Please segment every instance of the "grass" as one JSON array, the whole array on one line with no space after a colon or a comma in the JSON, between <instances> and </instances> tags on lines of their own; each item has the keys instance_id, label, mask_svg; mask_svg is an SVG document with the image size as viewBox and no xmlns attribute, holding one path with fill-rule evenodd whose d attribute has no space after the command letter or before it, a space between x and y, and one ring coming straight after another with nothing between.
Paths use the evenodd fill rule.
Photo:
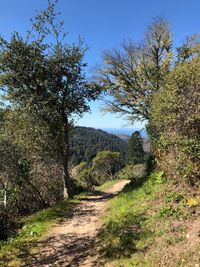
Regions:
<instances>
[{"instance_id":1,"label":"grass","mask_svg":"<svg viewBox=\"0 0 200 267\"><path fill-rule=\"evenodd\" d=\"M21 222L23 226L16 235L11 238L6 242L0 242L0 266L3 267L7 266L8 267L17 267L22 265L23 258L28 256L31 252L36 246L38 241L41 240L52 226L56 223L63 219L71 209L75 205L79 203L78 199L74 200L66 200L61 202L53 207L39 211L30 216L23 218Z\"/></svg>"},{"instance_id":2,"label":"grass","mask_svg":"<svg viewBox=\"0 0 200 267\"><path fill-rule=\"evenodd\" d=\"M172 267L189 266L198 266L200 261L199 232L200 227L199 216L200 199L196 192L190 192L185 186L185 188L166 182L162 172L157 173L155 172L147 177L139 175L134 177L130 184L126 185L123 191L109 201L109 207L103 219L103 226L98 236L96 244L97 253L100 255L100 260L101 266L116 267L124 267L139 266L143 267L168 266ZM22 265L22 261L33 252L38 243L55 223L60 221L75 205L79 203L81 198L90 194L86 192L77 196L74 200L64 201L51 208L40 211L22 220L23 227L15 236L6 242L0 244L0 267L17 267ZM103 191L108 189L120 180L112 180L95 189Z\"/></svg>"},{"instance_id":3,"label":"grass","mask_svg":"<svg viewBox=\"0 0 200 267\"><path fill-rule=\"evenodd\" d=\"M76 196L75 196L73 200L65 200L52 207L39 211L29 216L22 218L20 223L23 227L11 238L5 242L0 242L0 267L17 267L22 265L23 263L28 257L36 247L38 242L45 237L51 227L56 223L62 220L70 211L76 204L80 203L81 198L89 196L93 192L83 192ZM116 180L114 181L110 181L101 186L96 189L102 191L108 189L113 185L119 181Z\"/></svg>"},{"instance_id":4,"label":"grass","mask_svg":"<svg viewBox=\"0 0 200 267\"><path fill-rule=\"evenodd\" d=\"M131 183L127 185L121 193L110 201L108 210L103 219L103 227L99 234L96 246L97 251L103 261L102 266L124 267L135 266L147 267L164 266L194 266L200 262L198 230L200 226L197 213L199 209L198 205L191 207L187 202L189 192L186 192L184 188L177 188L177 186L166 182L162 172L157 173L155 172L147 177L134 178ZM179 265L182 261L189 265ZM191 238L186 238L188 233ZM194 236L194 229L196 232Z\"/></svg>"}]
</instances>

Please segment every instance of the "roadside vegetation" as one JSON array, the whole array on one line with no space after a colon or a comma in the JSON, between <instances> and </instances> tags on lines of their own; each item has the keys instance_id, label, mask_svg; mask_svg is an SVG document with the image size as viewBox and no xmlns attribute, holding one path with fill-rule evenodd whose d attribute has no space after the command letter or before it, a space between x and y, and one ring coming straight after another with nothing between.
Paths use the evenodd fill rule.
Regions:
<instances>
[{"instance_id":1,"label":"roadside vegetation","mask_svg":"<svg viewBox=\"0 0 200 267\"><path fill-rule=\"evenodd\" d=\"M108 209L103 220L103 227L99 234L96 246L97 253L101 256L99 260L101 266L146 266L150 267L159 266L198 266L199 260L199 229L200 225L198 217L199 217L200 196L195 193L197 191L181 187L167 181L163 172L154 172L146 176L135 176L133 171L131 181L118 196L109 201Z\"/></svg>"},{"instance_id":2,"label":"roadside vegetation","mask_svg":"<svg viewBox=\"0 0 200 267\"><path fill-rule=\"evenodd\" d=\"M64 200L57 204L52 207L36 212L29 216L22 217L18 223L16 233L13 233L8 240L0 242L0 267L14 267L23 266L29 262L29 257L33 252L38 250L38 242L42 241L48 233L52 226L57 223L62 222L63 219L69 217L74 207L80 203L81 199L86 197L94 193L90 191L86 191L75 196L73 200ZM119 180L114 180L105 183L101 186L94 188L98 191L103 191L107 190L115 184L119 182Z\"/></svg>"},{"instance_id":3,"label":"roadside vegetation","mask_svg":"<svg viewBox=\"0 0 200 267\"><path fill-rule=\"evenodd\" d=\"M0 266L3 267L7 266L10 267L16 267L21 266L26 263L23 261L26 260L32 251L33 249L37 247L37 243L41 240L52 226L62 220L71 210L75 205L79 203L78 199L73 200L65 200L47 209L42 210L37 212L32 215L24 217L18 222L18 229L17 233L12 235L7 241L0 241Z\"/></svg>"}]
</instances>

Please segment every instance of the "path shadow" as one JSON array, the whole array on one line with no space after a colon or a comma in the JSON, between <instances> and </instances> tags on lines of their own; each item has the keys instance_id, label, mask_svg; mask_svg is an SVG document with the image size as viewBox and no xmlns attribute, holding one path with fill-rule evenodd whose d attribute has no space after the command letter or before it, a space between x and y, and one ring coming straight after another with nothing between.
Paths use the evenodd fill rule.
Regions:
<instances>
[{"instance_id":1,"label":"path shadow","mask_svg":"<svg viewBox=\"0 0 200 267\"><path fill-rule=\"evenodd\" d=\"M91 251L94 245L94 238L90 238L89 236L79 236L75 234L64 234L57 236L53 236L44 241L39 243L38 246L46 249L42 249L42 253L38 253L34 255L32 255L30 263L23 266L30 266L34 267L45 266L49 266L75 267L82 266L81 263L85 261L89 257L87 256L92 256ZM95 266L95 261L94 264Z\"/></svg>"},{"instance_id":2,"label":"path shadow","mask_svg":"<svg viewBox=\"0 0 200 267\"><path fill-rule=\"evenodd\" d=\"M91 237L90 234L77 234L73 232L69 233L56 234L50 237L43 241L35 243L30 245L39 248L35 254L30 254L25 256L27 263L22 266L31 267L53 266L68 267L80 267L84 266L83 264L88 258L92 259L92 266L97 266L98 263L95 259L94 255L95 237ZM83 227L90 223L91 216L99 216L99 211L97 208L98 204L102 203L113 197L118 194L107 193L99 191L95 191L91 196L81 198L82 202L74 207L68 214L67 217L60 222L59 223L58 227L67 225L69 223L73 223L73 227L80 227L80 223ZM83 203L86 202L86 205Z\"/></svg>"},{"instance_id":3,"label":"path shadow","mask_svg":"<svg viewBox=\"0 0 200 267\"><path fill-rule=\"evenodd\" d=\"M97 190L92 192L92 196L86 197L82 197L81 200L90 202L90 201L94 202L92 201L98 202L105 201L111 198L116 195L118 194L108 193L107 193L100 191Z\"/></svg>"}]
</instances>

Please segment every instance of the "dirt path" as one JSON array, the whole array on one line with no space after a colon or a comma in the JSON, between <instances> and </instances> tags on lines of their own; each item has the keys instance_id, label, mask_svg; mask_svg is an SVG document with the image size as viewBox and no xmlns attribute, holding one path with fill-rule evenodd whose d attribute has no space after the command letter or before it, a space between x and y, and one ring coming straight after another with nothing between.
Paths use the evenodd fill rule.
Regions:
<instances>
[{"instance_id":1,"label":"dirt path","mask_svg":"<svg viewBox=\"0 0 200 267\"><path fill-rule=\"evenodd\" d=\"M101 225L100 219L106 208L106 201L118 193L130 181L126 180L123 180L114 185L105 193L99 192L82 200L80 204L75 207L70 217L65 218L62 222L54 226L46 239L38 244L39 247L38 252L31 256L30 264L25 266L38 267L48 267L55 266L64 267L68 266L73 267L86 267L96 266L98 261L97 256L94 255L93 250L95 238L99 229L100 229Z\"/></svg>"}]
</instances>

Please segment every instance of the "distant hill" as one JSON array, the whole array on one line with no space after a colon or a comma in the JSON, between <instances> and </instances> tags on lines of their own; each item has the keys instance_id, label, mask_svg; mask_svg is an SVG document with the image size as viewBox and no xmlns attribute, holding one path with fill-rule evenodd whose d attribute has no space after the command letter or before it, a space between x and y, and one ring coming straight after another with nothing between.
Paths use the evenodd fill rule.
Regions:
<instances>
[{"instance_id":1,"label":"distant hill","mask_svg":"<svg viewBox=\"0 0 200 267\"><path fill-rule=\"evenodd\" d=\"M120 152L121 158L121 164L123 165L126 157L127 147L127 142L124 141L119 137L101 130L87 127L81 127L79 126L74 128L70 136L70 162L72 165L76 165L83 161L86 162L90 162L96 155L99 151L108 150L113 151Z\"/></svg>"},{"instance_id":2,"label":"distant hill","mask_svg":"<svg viewBox=\"0 0 200 267\"><path fill-rule=\"evenodd\" d=\"M126 142L128 142L128 141L130 138L130 136L125 134L114 134L121 139Z\"/></svg>"},{"instance_id":3,"label":"distant hill","mask_svg":"<svg viewBox=\"0 0 200 267\"><path fill-rule=\"evenodd\" d=\"M147 134L146 129L142 128L144 129L138 128L102 128L102 130L115 135L119 136L123 135L127 136L131 136L135 131L140 131L142 137L145 139L147 138Z\"/></svg>"}]
</instances>

